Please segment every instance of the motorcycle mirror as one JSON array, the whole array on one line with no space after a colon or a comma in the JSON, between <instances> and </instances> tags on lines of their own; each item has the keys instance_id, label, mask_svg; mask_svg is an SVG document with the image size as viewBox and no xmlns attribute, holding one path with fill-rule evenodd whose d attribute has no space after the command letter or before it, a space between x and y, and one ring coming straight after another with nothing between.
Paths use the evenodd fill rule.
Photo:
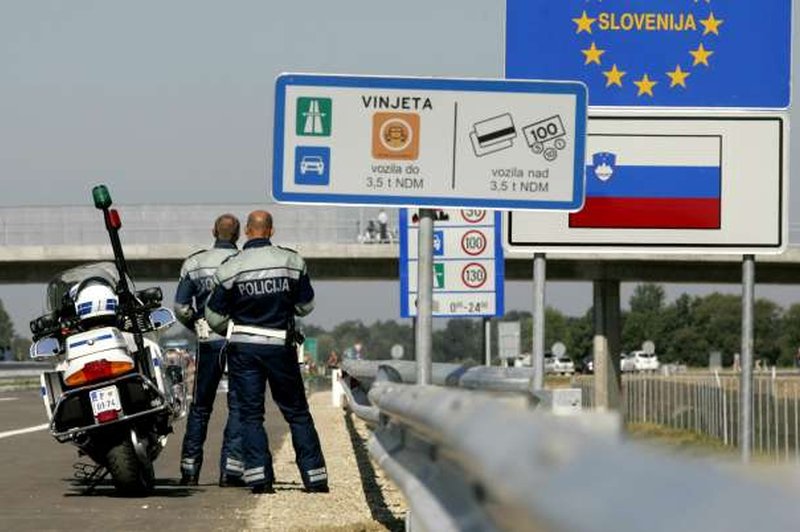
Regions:
<instances>
[{"instance_id":1,"label":"motorcycle mirror","mask_svg":"<svg viewBox=\"0 0 800 532\"><path fill-rule=\"evenodd\" d=\"M92 194L95 206L98 209L106 209L112 205L112 200L109 191L105 185L97 185L92 190Z\"/></svg>"},{"instance_id":2,"label":"motorcycle mirror","mask_svg":"<svg viewBox=\"0 0 800 532\"><path fill-rule=\"evenodd\" d=\"M38 340L31 345L29 353L31 359L36 360L45 360L57 356L61 350L60 342L55 338L49 337Z\"/></svg>"},{"instance_id":3,"label":"motorcycle mirror","mask_svg":"<svg viewBox=\"0 0 800 532\"><path fill-rule=\"evenodd\" d=\"M156 306L161 304L163 297L162 290L158 287L152 287L136 292L136 297L146 306Z\"/></svg>"},{"instance_id":4,"label":"motorcycle mirror","mask_svg":"<svg viewBox=\"0 0 800 532\"><path fill-rule=\"evenodd\" d=\"M176 320L174 313L170 310L164 307L153 310L150 314L150 320L153 327L156 330L162 329L171 326Z\"/></svg>"}]
</instances>

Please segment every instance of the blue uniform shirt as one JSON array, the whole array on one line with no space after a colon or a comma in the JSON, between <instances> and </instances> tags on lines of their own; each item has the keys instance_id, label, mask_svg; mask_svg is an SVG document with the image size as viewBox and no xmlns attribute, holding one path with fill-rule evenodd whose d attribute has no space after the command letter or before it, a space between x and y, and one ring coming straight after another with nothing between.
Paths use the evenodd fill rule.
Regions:
<instances>
[{"instance_id":1,"label":"blue uniform shirt","mask_svg":"<svg viewBox=\"0 0 800 532\"><path fill-rule=\"evenodd\" d=\"M212 328L222 334L226 330L228 319L237 325L246 325L287 330L295 315L304 316L313 311L314 295L304 260L296 251L272 245L268 238L248 240L241 252L222 263L214 276L214 287L207 303L205 315Z\"/></svg>"},{"instance_id":2,"label":"blue uniform shirt","mask_svg":"<svg viewBox=\"0 0 800 532\"><path fill-rule=\"evenodd\" d=\"M225 241L217 240L212 249L201 251L189 256L183 263L179 284L176 292L174 309L177 317L186 327L192 328L197 319L203 318L206 301L213 287L214 274L221 263L238 252L235 244Z\"/></svg>"}]
</instances>

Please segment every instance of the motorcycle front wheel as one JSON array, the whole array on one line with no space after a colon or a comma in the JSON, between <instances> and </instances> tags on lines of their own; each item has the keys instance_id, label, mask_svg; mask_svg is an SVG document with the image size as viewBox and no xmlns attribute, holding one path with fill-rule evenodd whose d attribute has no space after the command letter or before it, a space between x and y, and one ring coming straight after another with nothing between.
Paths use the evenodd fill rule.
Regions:
<instances>
[{"instance_id":1,"label":"motorcycle front wheel","mask_svg":"<svg viewBox=\"0 0 800 532\"><path fill-rule=\"evenodd\" d=\"M138 497L147 496L152 491L155 481L154 471L152 462L143 463L137 456L133 444L129 438L123 438L120 442L110 448L106 455L106 466L111 475L115 487L119 494L126 497Z\"/></svg>"}]
</instances>

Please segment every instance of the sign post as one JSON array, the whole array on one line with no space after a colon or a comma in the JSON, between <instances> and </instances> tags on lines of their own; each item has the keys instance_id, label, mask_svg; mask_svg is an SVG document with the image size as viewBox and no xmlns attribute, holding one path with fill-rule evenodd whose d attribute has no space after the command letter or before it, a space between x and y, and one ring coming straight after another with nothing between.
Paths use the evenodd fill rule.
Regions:
<instances>
[{"instance_id":1,"label":"sign post","mask_svg":"<svg viewBox=\"0 0 800 532\"><path fill-rule=\"evenodd\" d=\"M533 380L532 385L533 391L539 391L544 389L544 355L545 333L545 313L546 309L545 302L546 262L545 254L535 252L533 262L533 337L532 354Z\"/></svg>"},{"instance_id":2,"label":"sign post","mask_svg":"<svg viewBox=\"0 0 800 532\"><path fill-rule=\"evenodd\" d=\"M749 463L751 456L752 434L753 430L752 425L753 421L752 410L753 403L752 386L753 381L754 307L755 261L754 255L744 255L743 260L743 272L742 283L743 287L742 306L741 372L740 393L740 401L741 407L739 433L740 456L743 463Z\"/></svg>"},{"instance_id":3,"label":"sign post","mask_svg":"<svg viewBox=\"0 0 800 532\"><path fill-rule=\"evenodd\" d=\"M432 313L433 291L433 249L434 211L430 209L419 209L418 258L418 275L416 350L417 374L417 383L421 385L431 385L432 365Z\"/></svg>"}]
</instances>

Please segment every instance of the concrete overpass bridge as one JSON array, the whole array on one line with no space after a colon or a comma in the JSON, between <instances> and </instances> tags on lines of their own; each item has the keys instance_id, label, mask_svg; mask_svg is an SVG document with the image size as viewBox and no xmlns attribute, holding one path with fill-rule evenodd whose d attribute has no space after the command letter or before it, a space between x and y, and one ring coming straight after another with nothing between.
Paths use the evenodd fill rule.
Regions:
<instances>
[{"instance_id":1,"label":"concrete overpass bridge","mask_svg":"<svg viewBox=\"0 0 800 532\"><path fill-rule=\"evenodd\" d=\"M0 283L43 283L61 270L86 262L108 259L112 256L100 214L90 206L0 208ZM267 208L274 214L276 229L275 242L297 249L306 257L313 278L330 280L359 279L396 279L398 274L398 244L362 244L360 237L370 220L376 218L379 209L314 206L293 206L269 204ZM189 253L210 245L212 220L221 213L230 212L244 219L250 210L266 207L260 204L177 205L118 205L123 221L122 238L133 273L140 280L168 280L177 278L181 262ZM735 283L741 280L740 257L720 255L576 255L548 254L547 277L551 280L602 280L702 283ZM799 242L780 256L757 256L757 282L762 283L800 284L800 230L790 235L790 241ZM509 254L506 258L507 279L525 280L532 277L532 258L526 255ZM390 227L396 227L396 210L390 209Z\"/></svg>"}]
</instances>

